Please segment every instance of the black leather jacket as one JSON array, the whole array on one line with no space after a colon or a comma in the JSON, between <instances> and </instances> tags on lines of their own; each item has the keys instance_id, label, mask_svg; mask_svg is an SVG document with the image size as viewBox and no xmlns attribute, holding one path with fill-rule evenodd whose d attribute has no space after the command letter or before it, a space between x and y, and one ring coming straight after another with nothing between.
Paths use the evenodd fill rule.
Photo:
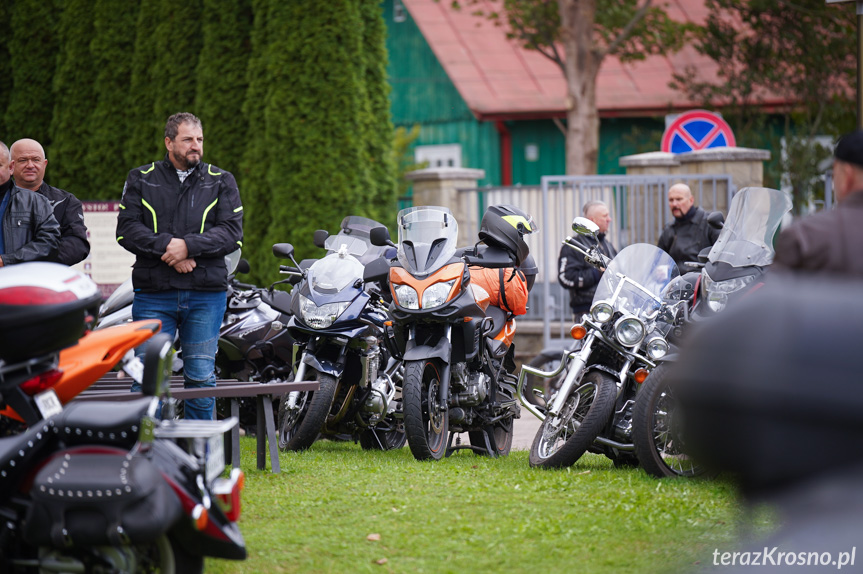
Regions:
<instances>
[{"instance_id":1,"label":"black leather jacket","mask_svg":"<svg viewBox=\"0 0 863 574\"><path fill-rule=\"evenodd\" d=\"M60 226L61 234L57 256L53 261L71 266L85 259L89 253L90 247L87 237L87 229L84 223L83 208L81 202L72 194L66 191L49 185L43 182L37 191L48 199L53 208L54 216Z\"/></svg>"},{"instance_id":2,"label":"black leather jacket","mask_svg":"<svg viewBox=\"0 0 863 574\"><path fill-rule=\"evenodd\" d=\"M10 197L4 213L2 228L5 252L1 256L4 266L23 262L55 260L60 235L60 227L55 218L50 204L46 198L40 194L11 185L9 191Z\"/></svg>"},{"instance_id":3,"label":"black leather jacket","mask_svg":"<svg viewBox=\"0 0 863 574\"><path fill-rule=\"evenodd\" d=\"M683 262L698 262L698 255L701 250L714 244L721 230L710 226L707 221L707 213L699 207L693 206L683 218L677 218L665 228L657 244L658 247L666 252L674 259L682 273L684 271Z\"/></svg>"},{"instance_id":4,"label":"black leather jacket","mask_svg":"<svg viewBox=\"0 0 863 574\"><path fill-rule=\"evenodd\" d=\"M232 173L201 161L181 184L175 168L166 155L166 159L131 170L125 184L117 226L117 239L120 245L137 256L132 275L134 290L152 292L176 289L210 291L223 291L227 289L227 271L224 256L242 247L242 206L236 182ZM195 259L196 267L191 273L179 273L160 259L172 238L184 239L188 250L188 257Z\"/></svg>"},{"instance_id":5,"label":"black leather jacket","mask_svg":"<svg viewBox=\"0 0 863 574\"><path fill-rule=\"evenodd\" d=\"M573 313L577 314L589 311L598 283L602 275L600 271L585 261L584 255L567 245L563 245L558 259L558 278L561 285L570 291L570 305ZM615 247L606 239L605 234L599 234L599 246L602 253L611 258L617 254ZM572 239L587 252L594 244L593 239L578 235Z\"/></svg>"}]
</instances>

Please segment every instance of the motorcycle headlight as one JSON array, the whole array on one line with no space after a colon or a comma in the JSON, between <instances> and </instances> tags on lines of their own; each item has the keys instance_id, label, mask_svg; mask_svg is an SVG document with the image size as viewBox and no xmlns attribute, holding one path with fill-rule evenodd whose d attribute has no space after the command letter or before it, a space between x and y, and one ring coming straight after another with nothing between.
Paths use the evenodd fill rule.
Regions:
<instances>
[{"instance_id":1,"label":"motorcycle headlight","mask_svg":"<svg viewBox=\"0 0 863 574\"><path fill-rule=\"evenodd\" d=\"M318 306L310 299L300 294L300 305L301 317L304 323L315 329L322 329L330 327L335 320L346 310L351 302L346 302L330 303Z\"/></svg>"},{"instance_id":2,"label":"motorcycle headlight","mask_svg":"<svg viewBox=\"0 0 863 574\"><path fill-rule=\"evenodd\" d=\"M434 284L429 287L423 292L422 301L422 307L423 309L438 307L442 305L446 302L454 284L455 284L455 279L447 282L442 282Z\"/></svg>"},{"instance_id":3,"label":"motorcycle headlight","mask_svg":"<svg viewBox=\"0 0 863 574\"><path fill-rule=\"evenodd\" d=\"M668 343L661 337L656 337L648 341L646 349L649 357L654 360L660 359L666 355L669 349Z\"/></svg>"},{"instance_id":4,"label":"motorcycle headlight","mask_svg":"<svg viewBox=\"0 0 863 574\"><path fill-rule=\"evenodd\" d=\"M702 284L704 291L704 297L710 309L715 312L722 311L727 304L729 295L744 289L754 280L754 276L747 276L721 281L716 281L712 280L705 270L702 270Z\"/></svg>"},{"instance_id":5,"label":"motorcycle headlight","mask_svg":"<svg viewBox=\"0 0 863 574\"><path fill-rule=\"evenodd\" d=\"M591 308L591 317L597 322L601 324L605 323L612 318L614 311L613 307L608 303L604 301L599 301Z\"/></svg>"},{"instance_id":6,"label":"motorcycle headlight","mask_svg":"<svg viewBox=\"0 0 863 574\"><path fill-rule=\"evenodd\" d=\"M646 333L644 324L637 317L622 317L617 322L614 327L615 338L623 345L629 347L633 347L639 344L643 339Z\"/></svg>"},{"instance_id":7,"label":"motorcycle headlight","mask_svg":"<svg viewBox=\"0 0 863 574\"><path fill-rule=\"evenodd\" d=\"M413 287L401 284L403 285L396 285L394 289L397 304L402 307L409 309L419 309L419 301L417 292Z\"/></svg>"}]
</instances>

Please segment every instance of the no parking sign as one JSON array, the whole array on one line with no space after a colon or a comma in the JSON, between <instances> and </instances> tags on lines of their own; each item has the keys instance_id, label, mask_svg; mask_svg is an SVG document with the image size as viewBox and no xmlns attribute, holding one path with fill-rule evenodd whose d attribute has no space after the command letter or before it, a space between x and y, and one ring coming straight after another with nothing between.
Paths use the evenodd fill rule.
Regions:
<instances>
[{"instance_id":1,"label":"no parking sign","mask_svg":"<svg viewBox=\"0 0 863 574\"><path fill-rule=\"evenodd\" d=\"M661 152L682 153L711 148L724 147L732 147L736 145L734 136L728 124L719 115L703 110L693 110L682 114L676 118L666 130L663 135L661 146Z\"/></svg>"}]
</instances>

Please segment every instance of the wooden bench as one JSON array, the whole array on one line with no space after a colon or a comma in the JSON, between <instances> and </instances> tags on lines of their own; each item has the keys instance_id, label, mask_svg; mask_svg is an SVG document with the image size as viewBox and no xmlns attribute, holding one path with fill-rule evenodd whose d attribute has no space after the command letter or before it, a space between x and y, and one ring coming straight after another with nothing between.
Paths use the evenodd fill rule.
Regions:
<instances>
[{"instance_id":1,"label":"wooden bench","mask_svg":"<svg viewBox=\"0 0 863 574\"><path fill-rule=\"evenodd\" d=\"M274 396L280 396L291 391L317 391L320 384L316 381L264 383L224 379L216 380L216 387L185 389L183 376L175 376L170 379L171 396L176 399L187 399L209 397L230 399L231 415L239 418L239 398L252 397L256 398L257 418L257 469L265 470L268 442L272 473L280 473L280 467L272 401ZM132 400L144 396L139 392L131 392L132 378L119 378L113 373L98 380L74 399L84 401L123 401ZM230 432L230 442L226 438L231 464L236 468L240 468L239 425L235 425Z\"/></svg>"}]
</instances>

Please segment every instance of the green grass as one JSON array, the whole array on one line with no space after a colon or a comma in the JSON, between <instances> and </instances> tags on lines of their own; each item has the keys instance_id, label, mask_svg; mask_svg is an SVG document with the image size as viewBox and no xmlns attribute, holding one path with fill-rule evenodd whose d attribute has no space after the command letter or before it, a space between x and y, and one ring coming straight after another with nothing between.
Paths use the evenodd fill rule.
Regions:
<instances>
[{"instance_id":1,"label":"green grass","mask_svg":"<svg viewBox=\"0 0 863 574\"><path fill-rule=\"evenodd\" d=\"M515 451L508 457L493 460L464 451L440 462L416 462L407 447L393 452L366 452L353 443L318 442L306 453L281 453L282 474L255 470L255 439L243 438L241 447L246 486L240 524L250 556L245 562L207 560L206 572L409 572L598 572L680 572L709 562L714 548L729 548L735 539L743 512L731 485L725 481L656 480L637 469L615 469L605 457L587 454L572 468L555 472L529 468L527 451ZM380 535L380 540L368 540L370 534Z\"/></svg>"}]
</instances>

